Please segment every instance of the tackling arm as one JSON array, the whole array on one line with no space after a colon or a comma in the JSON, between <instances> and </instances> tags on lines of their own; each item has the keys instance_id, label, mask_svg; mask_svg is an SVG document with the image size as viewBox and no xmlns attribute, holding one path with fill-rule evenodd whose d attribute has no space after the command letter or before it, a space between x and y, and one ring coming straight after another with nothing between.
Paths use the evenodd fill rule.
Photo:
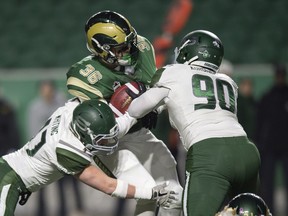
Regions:
<instances>
[{"instance_id":1,"label":"tackling arm","mask_svg":"<svg viewBox=\"0 0 288 216\"><path fill-rule=\"evenodd\" d=\"M134 198L135 194L135 186L129 185L128 183L125 187L124 184L121 180L114 179L108 176L100 169L92 165L90 165L84 169L80 174L76 175L76 179L77 178L84 183L88 185L109 195L113 195L125 198ZM151 197L151 191L148 191L148 194L144 194L142 198L150 199ZM118 191L117 189L118 186Z\"/></svg>"},{"instance_id":2,"label":"tackling arm","mask_svg":"<svg viewBox=\"0 0 288 216\"><path fill-rule=\"evenodd\" d=\"M156 108L164 104L164 99L168 96L169 90L170 89L164 88L159 88L155 87L150 89L143 94L139 97L133 100L127 111L131 117L137 118L137 119L141 118Z\"/></svg>"},{"instance_id":3,"label":"tackling arm","mask_svg":"<svg viewBox=\"0 0 288 216\"><path fill-rule=\"evenodd\" d=\"M164 206L169 205L169 203L173 203L177 201L174 195L176 193L165 189L168 185L167 181L160 185L158 185L152 188L137 187L121 180L112 178L108 176L99 168L92 165L87 166L82 172L74 176L84 183L109 195L122 198L131 198L142 199L155 200L159 205Z\"/></svg>"},{"instance_id":4,"label":"tackling arm","mask_svg":"<svg viewBox=\"0 0 288 216\"><path fill-rule=\"evenodd\" d=\"M124 136L131 128L131 127L138 121L136 120L141 118L153 110L158 107L163 107L164 99L168 96L169 90L170 89L164 88L152 88L147 91L137 98L133 100L125 114L117 118L116 119L119 129L119 133L118 137L120 138Z\"/></svg>"}]
</instances>

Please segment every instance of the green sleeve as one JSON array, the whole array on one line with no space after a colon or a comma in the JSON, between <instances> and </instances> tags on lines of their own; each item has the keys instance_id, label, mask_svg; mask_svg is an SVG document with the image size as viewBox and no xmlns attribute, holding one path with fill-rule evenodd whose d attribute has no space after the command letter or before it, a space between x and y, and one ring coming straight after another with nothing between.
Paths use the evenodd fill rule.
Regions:
<instances>
[{"instance_id":1,"label":"green sleeve","mask_svg":"<svg viewBox=\"0 0 288 216\"><path fill-rule=\"evenodd\" d=\"M154 49L152 45L146 38L139 36L138 37L138 42L137 46L139 50L139 55L136 67L135 79L142 82L147 85L151 85L152 78L156 71L156 65Z\"/></svg>"},{"instance_id":2,"label":"green sleeve","mask_svg":"<svg viewBox=\"0 0 288 216\"><path fill-rule=\"evenodd\" d=\"M57 161L61 170L67 174L75 174L80 172L88 166L91 162L91 157L87 154L75 148L73 148L73 146L66 143L65 142L66 147L57 147L56 149Z\"/></svg>"}]
</instances>

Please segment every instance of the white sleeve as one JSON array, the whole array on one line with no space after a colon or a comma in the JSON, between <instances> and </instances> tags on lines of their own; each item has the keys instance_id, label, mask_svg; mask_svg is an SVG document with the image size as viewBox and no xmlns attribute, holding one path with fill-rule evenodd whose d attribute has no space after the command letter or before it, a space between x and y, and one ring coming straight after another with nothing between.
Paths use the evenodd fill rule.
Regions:
<instances>
[{"instance_id":1,"label":"white sleeve","mask_svg":"<svg viewBox=\"0 0 288 216\"><path fill-rule=\"evenodd\" d=\"M137 119L130 116L128 112L127 112L121 116L116 118L116 121L118 125L119 130L118 137L119 138L123 137L137 121Z\"/></svg>"},{"instance_id":2,"label":"white sleeve","mask_svg":"<svg viewBox=\"0 0 288 216\"><path fill-rule=\"evenodd\" d=\"M150 89L137 98L133 100L129 107L127 111L131 117L137 118L137 119L142 117L144 116L159 106L164 104L164 99L168 96L169 92L169 89L162 87L155 87Z\"/></svg>"},{"instance_id":3,"label":"white sleeve","mask_svg":"<svg viewBox=\"0 0 288 216\"><path fill-rule=\"evenodd\" d=\"M159 106L164 107L166 106L160 106L164 103L164 99L168 96L169 90L170 89L162 88L151 88L139 97L133 100L125 114L121 116L116 118L116 122L117 122L119 128L119 132L118 137L119 138L123 137L137 121L137 119L142 117L153 110Z\"/></svg>"}]
</instances>

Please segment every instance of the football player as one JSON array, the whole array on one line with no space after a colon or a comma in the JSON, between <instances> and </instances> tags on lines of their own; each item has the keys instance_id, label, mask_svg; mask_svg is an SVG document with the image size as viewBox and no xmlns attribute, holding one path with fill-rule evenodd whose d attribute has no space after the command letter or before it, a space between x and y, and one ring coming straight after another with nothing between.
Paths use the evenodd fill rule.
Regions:
<instances>
[{"instance_id":1,"label":"football player","mask_svg":"<svg viewBox=\"0 0 288 216\"><path fill-rule=\"evenodd\" d=\"M69 93L83 101L96 98L109 101L116 87L131 81L137 81L149 86L156 71L154 51L153 46L145 37L138 35L136 31L125 17L114 11L101 11L89 18L85 26L85 31L87 38L87 46L91 54L73 65L67 73L67 86ZM119 147L114 154L105 157L97 155L94 159L98 166L102 167L110 175L125 179L128 182L139 186L152 187L164 180L170 183L168 187L177 192L179 203L172 205L168 208L159 210L159 215L172 216L181 216L181 204L182 188L179 182L176 169L176 162L172 155L165 144L154 136L149 129L155 125L157 119L155 111L145 116L140 123L132 128L129 133L119 140ZM155 202L148 200L138 200L136 206L135 215L140 216L154 216L157 207Z\"/></svg>"},{"instance_id":2,"label":"football player","mask_svg":"<svg viewBox=\"0 0 288 216\"><path fill-rule=\"evenodd\" d=\"M0 158L0 215L13 216L19 197L21 198L19 203L24 205L31 193L61 178L65 175L72 175L84 183L107 194L118 197L125 198L154 199L159 204L164 206L174 199L173 194L165 189L166 183L153 187L136 187L122 180L108 177L102 170L91 164L94 154L103 154L105 155L113 153L118 146L118 125L115 119L114 114L107 104L98 100L89 100L80 104L78 98L67 102L64 106L59 108L55 111L36 135L25 145L20 149L12 153L5 155Z\"/></svg>"},{"instance_id":3,"label":"football player","mask_svg":"<svg viewBox=\"0 0 288 216\"><path fill-rule=\"evenodd\" d=\"M186 179L183 200L183 210L185 216L206 215L215 215L219 210L224 200L233 197L226 197L230 195L234 196L242 192L257 192L259 181L258 175L260 163L259 153L255 145L248 140L246 133L238 122L236 114L237 110L237 85L228 75L217 73L224 53L223 44L215 34L204 30L197 30L191 32L184 37L180 45L175 51L175 63L160 69L153 78L156 85L137 98L133 100L126 114L133 118L138 119L158 106L163 104L167 106L171 123L179 132L183 145L187 149L186 168Z\"/></svg>"},{"instance_id":4,"label":"football player","mask_svg":"<svg viewBox=\"0 0 288 216\"><path fill-rule=\"evenodd\" d=\"M269 209L267 205L263 199L257 195L252 193L243 193L236 196L229 202L227 206L225 206L223 210L215 215L216 216L245 216L249 215L254 216L272 216Z\"/></svg>"}]
</instances>

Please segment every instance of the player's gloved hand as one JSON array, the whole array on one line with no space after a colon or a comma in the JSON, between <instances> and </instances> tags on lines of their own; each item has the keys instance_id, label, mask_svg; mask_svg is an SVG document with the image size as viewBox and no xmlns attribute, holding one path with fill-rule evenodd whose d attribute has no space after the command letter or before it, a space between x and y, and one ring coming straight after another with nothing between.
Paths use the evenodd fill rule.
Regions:
<instances>
[{"instance_id":1,"label":"player's gloved hand","mask_svg":"<svg viewBox=\"0 0 288 216\"><path fill-rule=\"evenodd\" d=\"M140 119L142 124L142 127L144 127L151 130L152 129L156 128L158 118L158 114L157 110L154 110L150 112Z\"/></svg>"},{"instance_id":2,"label":"player's gloved hand","mask_svg":"<svg viewBox=\"0 0 288 216\"><path fill-rule=\"evenodd\" d=\"M130 91L132 90L128 88L126 91L128 95L132 98L132 100L138 97L146 91L146 87L143 83L136 81L136 82L138 85L139 89L139 93L137 94L132 91Z\"/></svg>"},{"instance_id":3,"label":"player's gloved hand","mask_svg":"<svg viewBox=\"0 0 288 216\"><path fill-rule=\"evenodd\" d=\"M177 194L173 191L167 190L166 187L168 186L169 182L163 182L165 183L156 186L152 188L152 199L155 200L156 200L157 205L160 206L164 207L169 208L169 206L173 203L177 202L177 199L175 195Z\"/></svg>"}]
</instances>

